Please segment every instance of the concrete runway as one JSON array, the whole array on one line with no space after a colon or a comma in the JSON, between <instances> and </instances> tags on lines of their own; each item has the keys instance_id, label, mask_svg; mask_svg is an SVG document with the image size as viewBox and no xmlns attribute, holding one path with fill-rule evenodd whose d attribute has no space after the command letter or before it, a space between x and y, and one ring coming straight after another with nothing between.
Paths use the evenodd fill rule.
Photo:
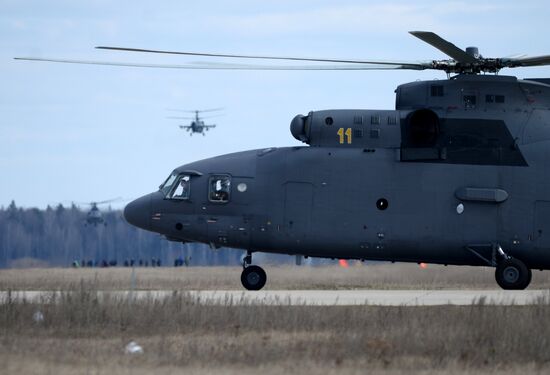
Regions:
<instances>
[{"instance_id":1,"label":"concrete runway","mask_svg":"<svg viewBox=\"0 0 550 375\"><path fill-rule=\"evenodd\" d=\"M536 304L542 301L550 305L550 290L533 290L515 291L493 290L268 290L255 292L240 290L206 290L204 291L184 291L176 293L188 296L205 305L244 305L248 304L277 305L296 305L345 306L365 305L388 306L425 306L448 305L470 305L474 303L481 303L489 305L523 305ZM30 302L50 302L55 295L56 299L63 292L55 291L13 291L9 293L5 291L0 291L0 303L5 303L10 299L15 302L25 301ZM147 298L160 299L172 296L176 292L165 290L154 291L98 291L100 298L127 298L143 299Z\"/></svg>"}]
</instances>

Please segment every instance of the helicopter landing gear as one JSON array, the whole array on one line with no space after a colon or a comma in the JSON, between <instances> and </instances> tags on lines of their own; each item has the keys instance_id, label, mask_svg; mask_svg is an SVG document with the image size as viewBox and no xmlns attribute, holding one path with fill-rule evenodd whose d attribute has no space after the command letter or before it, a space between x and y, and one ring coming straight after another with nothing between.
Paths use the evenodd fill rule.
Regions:
<instances>
[{"instance_id":1,"label":"helicopter landing gear","mask_svg":"<svg viewBox=\"0 0 550 375\"><path fill-rule=\"evenodd\" d=\"M495 278L497 283L502 289L509 290L523 290L530 284L532 277L532 271L521 260L511 257L504 253L499 246L499 252L504 258L496 265Z\"/></svg>"},{"instance_id":2,"label":"helicopter landing gear","mask_svg":"<svg viewBox=\"0 0 550 375\"><path fill-rule=\"evenodd\" d=\"M243 259L243 270L241 276L241 282L244 288L248 290L259 290L263 288L267 280L266 272L260 267L256 265L251 265L252 259L252 252L248 251L246 256Z\"/></svg>"}]
</instances>

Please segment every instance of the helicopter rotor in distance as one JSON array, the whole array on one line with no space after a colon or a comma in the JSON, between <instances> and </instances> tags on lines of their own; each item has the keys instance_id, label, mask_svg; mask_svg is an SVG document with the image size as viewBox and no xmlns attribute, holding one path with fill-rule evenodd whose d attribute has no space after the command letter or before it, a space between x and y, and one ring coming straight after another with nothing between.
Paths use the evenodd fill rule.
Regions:
<instances>
[{"instance_id":1,"label":"helicopter rotor in distance","mask_svg":"<svg viewBox=\"0 0 550 375\"><path fill-rule=\"evenodd\" d=\"M201 116L200 113L217 112L224 110L224 108L216 108L197 110L175 109L168 109L168 111L172 111L186 113L194 113L195 117L181 116L168 116L167 119L188 120L192 121L187 125L179 125L179 128L189 131L191 136L195 133L205 135L205 131L209 131L209 129L216 127L216 124L205 124L204 119L219 117L225 115L222 113L214 114L206 116Z\"/></svg>"}]
</instances>

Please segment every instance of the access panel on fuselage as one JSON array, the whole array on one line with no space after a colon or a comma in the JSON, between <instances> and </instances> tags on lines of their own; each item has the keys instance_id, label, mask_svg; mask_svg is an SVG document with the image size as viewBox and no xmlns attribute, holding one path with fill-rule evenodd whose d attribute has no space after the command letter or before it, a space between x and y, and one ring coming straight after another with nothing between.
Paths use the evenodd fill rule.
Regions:
<instances>
[{"instance_id":1,"label":"access panel on fuselage","mask_svg":"<svg viewBox=\"0 0 550 375\"><path fill-rule=\"evenodd\" d=\"M540 249L546 249L550 248L550 201L536 201L535 204L534 232L535 246Z\"/></svg>"},{"instance_id":2,"label":"access panel on fuselage","mask_svg":"<svg viewBox=\"0 0 550 375\"><path fill-rule=\"evenodd\" d=\"M299 245L302 241L308 237L310 231L313 194L313 184L305 182L286 182L284 185L285 196L284 205L284 229L290 242L294 244Z\"/></svg>"}]
</instances>

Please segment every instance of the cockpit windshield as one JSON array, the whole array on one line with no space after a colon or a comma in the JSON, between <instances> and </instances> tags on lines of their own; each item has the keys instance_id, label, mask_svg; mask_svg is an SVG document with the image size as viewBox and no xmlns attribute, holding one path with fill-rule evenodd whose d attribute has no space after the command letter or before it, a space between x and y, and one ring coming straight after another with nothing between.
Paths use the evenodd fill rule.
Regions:
<instances>
[{"instance_id":1,"label":"cockpit windshield","mask_svg":"<svg viewBox=\"0 0 550 375\"><path fill-rule=\"evenodd\" d=\"M170 191L178 175L174 173L172 173L160 187L161 192L166 196Z\"/></svg>"},{"instance_id":2,"label":"cockpit windshield","mask_svg":"<svg viewBox=\"0 0 550 375\"><path fill-rule=\"evenodd\" d=\"M160 190L164 195L166 199L183 200L188 200L190 196L191 180L191 175L184 173L180 174L172 173L167 179L164 184L160 185Z\"/></svg>"},{"instance_id":3,"label":"cockpit windshield","mask_svg":"<svg viewBox=\"0 0 550 375\"><path fill-rule=\"evenodd\" d=\"M176 180L174 186L168 194L166 198L173 199L178 199L182 200L189 199L190 195L190 175L180 175Z\"/></svg>"}]
</instances>

